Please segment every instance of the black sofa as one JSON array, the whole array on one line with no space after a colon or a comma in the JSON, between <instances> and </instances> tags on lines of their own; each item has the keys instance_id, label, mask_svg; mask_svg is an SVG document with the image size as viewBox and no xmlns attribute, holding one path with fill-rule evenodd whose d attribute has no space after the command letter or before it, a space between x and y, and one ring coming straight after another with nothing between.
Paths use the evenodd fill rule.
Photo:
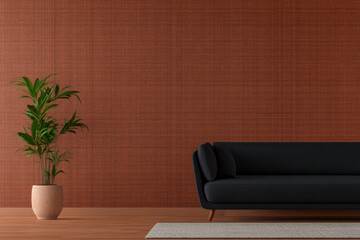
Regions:
<instances>
[{"instance_id":1,"label":"black sofa","mask_svg":"<svg viewBox=\"0 0 360 240\"><path fill-rule=\"evenodd\" d=\"M212 145L208 143L200 145L199 149L193 153L193 161L197 191L202 208L210 209L209 222L213 218L215 209L360 209L360 143L328 142L321 143L305 142L271 142L267 143L249 142L216 142Z\"/></svg>"}]
</instances>

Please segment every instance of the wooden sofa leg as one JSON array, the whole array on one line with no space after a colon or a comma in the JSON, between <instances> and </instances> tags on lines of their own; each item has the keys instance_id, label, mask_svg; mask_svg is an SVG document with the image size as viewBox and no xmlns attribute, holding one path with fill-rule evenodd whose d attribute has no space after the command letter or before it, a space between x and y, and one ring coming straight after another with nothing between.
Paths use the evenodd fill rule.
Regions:
<instances>
[{"instance_id":1,"label":"wooden sofa leg","mask_svg":"<svg viewBox=\"0 0 360 240\"><path fill-rule=\"evenodd\" d=\"M215 209L211 209L208 217L208 221L212 221L213 218L215 213Z\"/></svg>"}]
</instances>

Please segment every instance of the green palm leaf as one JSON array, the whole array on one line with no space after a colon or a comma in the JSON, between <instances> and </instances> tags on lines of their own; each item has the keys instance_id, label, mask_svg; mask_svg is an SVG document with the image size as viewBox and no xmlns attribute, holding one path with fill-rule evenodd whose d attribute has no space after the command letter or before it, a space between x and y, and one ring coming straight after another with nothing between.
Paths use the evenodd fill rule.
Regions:
<instances>
[{"instance_id":1,"label":"green palm leaf","mask_svg":"<svg viewBox=\"0 0 360 240\"><path fill-rule=\"evenodd\" d=\"M69 90L70 86L66 86L62 88L57 84L48 83L48 79L55 74L51 74L42 79L38 78L33 82L26 76L11 82L19 87L15 89L23 92L26 94L19 97L31 99L32 104L28 104L25 114L31 121L29 127L24 128L24 132L17 132L18 137L28 145L18 150L26 152L26 156L36 155L39 159L41 163L41 180L42 184L53 184L55 177L64 171L58 169L60 162L68 162L72 155L68 152L60 153L55 144L59 136L68 133L74 133L83 128L89 129L80 118L77 118L76 111L68 121L65 119L63 124L59 125L54 117L51 116L51 112L59 105L55 101L62 99L69 99L74 96L81 102L80 98L78 95L79 91Z\"/></svg>"}]
</instances>

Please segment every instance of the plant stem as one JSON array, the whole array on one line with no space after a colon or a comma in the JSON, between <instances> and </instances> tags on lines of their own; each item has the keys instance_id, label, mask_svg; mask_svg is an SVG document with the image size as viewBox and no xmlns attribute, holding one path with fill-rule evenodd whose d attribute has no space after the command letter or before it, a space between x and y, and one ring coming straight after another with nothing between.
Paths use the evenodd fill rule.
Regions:
<instances>
[{"instance_id":1,"label":"plant stem","mask_svg":"<svg viewBox=\"0 0 360 240\"><path fill-rule=\"evenodd\" d=\"M49 185L50 183L50 165L49 156L48 152L44 152L46 153L38 157L40 157L40 164L41 180L41 184L44 185Z\"/></svg>"},{"instance_id":2,"label":"plant stem","mask_svg":"<svg viewBox=\"0 0 360 240\"><path fill-rule=\"evenodd\" d=\"M39 156L40 160L40 170L41 184L43 184L43 161L42 156Z\"/></svg>"},{"instance_id":3,"label":"plant stem","mask_svg":"<svg viewBox=\"0 0 360 240\"><path fill-rule=\"evenodd\" d=\"M46 167L47 172L45 173L46 175L46 184L50 184L50 166L49 153L46 151L45 155ZM47 147L48 149L48 146Z\"/></svg>"}]
</instances>

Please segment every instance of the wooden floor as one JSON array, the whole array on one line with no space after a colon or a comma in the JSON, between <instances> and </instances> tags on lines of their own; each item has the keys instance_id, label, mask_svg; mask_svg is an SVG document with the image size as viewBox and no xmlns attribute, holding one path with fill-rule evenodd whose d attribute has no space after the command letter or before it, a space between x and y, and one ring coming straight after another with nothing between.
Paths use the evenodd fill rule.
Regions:
<instances>
[{"instance_id":1,"label":"wooden floor","mask_svg":"<svg viewBox=\"0 0 360 240\"><path fill-rule=\"evenodd\" d=\"M19 208L15 209L0 209L0 239L52 239L144 239L145 236L155 223L160 222L207 222L208 211L198 208L135 208L131 209L121 208L114 209L110 208L99 209L95 208L88 209L84 208L80 209L64 209L59 220L39 221L32 215L31 209L26 209ZM360 222L360 211L216 211L213 222L340 222Z\"/></svg>"}]
</instances>

